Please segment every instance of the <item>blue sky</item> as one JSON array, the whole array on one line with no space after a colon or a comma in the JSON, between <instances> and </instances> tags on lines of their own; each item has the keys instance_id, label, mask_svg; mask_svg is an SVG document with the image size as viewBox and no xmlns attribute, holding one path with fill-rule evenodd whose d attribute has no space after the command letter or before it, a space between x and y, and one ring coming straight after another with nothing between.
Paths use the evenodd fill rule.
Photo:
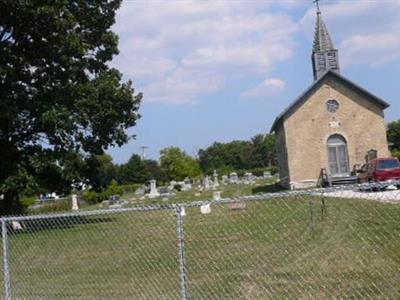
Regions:
<instances>
[{"instance_id":1,"label":"blue sky","mask_svg":"<svg viewBox=\"0 0 400 300\"><path fill-rule=\"evenodd\" d=\"M129 134L136 134L136 139L123 146L109 151L116 163L124 162L143 145L148 146L147 157L157 159L161 149L170 146L179 146L192 156L215 141L230 141L236 139L247 139L259 133L267 133L276 117L289 103L312 83L311 52L315 19L315 8L311 0L271 1L172 1L149 1L125 0L118 14L114 30L120 37L120 53L111 63L124 74L125 79L131 79L137 91L144 94L140 112L142 116L137 126L129 130ZM400 1L368 0L327 1L321 0L322 15L338 51L343 75L390 103L391 107L386 110L386 121L399 119L400 103L398 98L400 90Z\"/></svg>"}]
</instances>

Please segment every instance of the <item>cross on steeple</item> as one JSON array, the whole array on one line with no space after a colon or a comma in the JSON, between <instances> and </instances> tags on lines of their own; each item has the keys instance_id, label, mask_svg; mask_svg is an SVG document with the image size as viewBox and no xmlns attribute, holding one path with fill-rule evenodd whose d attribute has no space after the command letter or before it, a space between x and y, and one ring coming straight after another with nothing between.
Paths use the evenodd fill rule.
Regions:
<instances>
[{"instance_id":1,"label":"cross on steeple","mask_svg":"<svg viewBox=\"0 0 400 300\"><path fill-rule=\"evenodd\" d=\"M319 5L319 1L321 0L314 0L315 6L316 4L317 14L321 14L320 8Z\"/></svg>"},{"instance_id":2,"label":"cross on steeple","mask_svg":"<svg viewBox=\"0 0 400 300\"><path fill-rule=\"evenodd\" d=\"M326 26L323 20L319 4L319 0L314 0L316 7L317 11L317 15L314 38L312 54L312 60L314 80L318 79L326 72L330 70L340 72L338 56L338 51L335 49Z\"/></svg>"}]
</instances>

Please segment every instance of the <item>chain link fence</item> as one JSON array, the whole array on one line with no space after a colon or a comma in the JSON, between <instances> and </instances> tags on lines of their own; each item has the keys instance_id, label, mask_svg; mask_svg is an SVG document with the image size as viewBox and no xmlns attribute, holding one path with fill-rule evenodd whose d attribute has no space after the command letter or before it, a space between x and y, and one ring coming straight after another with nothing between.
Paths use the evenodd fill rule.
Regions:
<instances>
[{"instance_id":1,"label":"chain link fence","mask_svg":"<svg viewBox=\"0 0 400 300\"><path fill-rule=\"evenodd\" d=\"M1 286L5 299L381 299L400 299L400 192L394 187L373 184L256 195L215 201L202 201L171 205L82 212L65 214L2 218L2 259Z\"/></svg>"}]
</instances>

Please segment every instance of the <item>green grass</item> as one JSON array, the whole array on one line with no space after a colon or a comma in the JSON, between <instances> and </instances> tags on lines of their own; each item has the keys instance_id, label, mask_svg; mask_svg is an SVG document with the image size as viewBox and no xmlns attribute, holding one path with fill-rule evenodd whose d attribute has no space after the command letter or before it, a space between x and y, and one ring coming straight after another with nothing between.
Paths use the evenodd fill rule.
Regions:
<instances>
[{"instance_id":1,"label":"green grass","mask_svg":"<svg viewBox=\"0 0 400 300\"><path fill-rule=\"evenodd\" d=\"M294 198L249 202L244 210L232 210L229 205L214 205L210 214L202 215L197 208L189 208L184 219L189 299L400 299L400 205L353 199L327 199L323 208L319 197ZM180 287L176 230L176 218L173 211L158 211L115 214L98 217L65 219L37 224L28 224L29 232L10 235L11 263L13 294L16 299L77 299L178 299Z\"/></svg>"}]
</instances>

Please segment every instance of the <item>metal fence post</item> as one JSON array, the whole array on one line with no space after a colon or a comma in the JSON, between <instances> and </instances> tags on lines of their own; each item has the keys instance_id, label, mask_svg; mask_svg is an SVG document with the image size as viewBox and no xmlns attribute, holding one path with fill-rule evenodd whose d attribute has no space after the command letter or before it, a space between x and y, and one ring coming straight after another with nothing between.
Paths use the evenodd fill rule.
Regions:
<instances>
[{"instance_id":1,"label":"metal fence post","mask_svg":"<svg viewBox=\"0 0 400 300\"><path fill-rule=\"evenodd\" d=\"M4 299L6 300L10 300L12 299L11 292L11 279L9 263L9 253L7 227L7 221L3 219L1 219L2 234L3 252L3 261L4 283Z\"/></svg>"},{"instance_id":2,"label":"metal fence post","mask_svg":"<svg viewBox=\"0 0 400 300\"><path fill-rule=\"evenodd\" d=\"M180 272L181 294L181 299L184 300L188 300L187 276L186 270L185 259L185 252L184 233L183 218L182 211L182 207L178 205L177 207L176 205L177 224L178 244L178 248L179 266Z\"/></svg>"},{"instance_id":3,"label":"metal fence post","mask_svg":"<svg viewBox=\"0 0 400 300\"><path fill-rule=\"evenodd\" d=\"M314 223L314 211L313 213L314 206L312 200L309 201L310 218L310 226L312 237L312 238L316 237L314 235L315 231L314 233L315 228Z\"/></svg>"},{"instance_id":4,"label":"metal fence post","mask_svg":"<svg viewBox=\"0 0 400 300\"><path fill-rule=\"evenodd\" d=\"M324 193L322 191L321 196L321 219L324 220L325 220L327 214L327 210L326 206Z\"/></svg>"}]
</instances>

